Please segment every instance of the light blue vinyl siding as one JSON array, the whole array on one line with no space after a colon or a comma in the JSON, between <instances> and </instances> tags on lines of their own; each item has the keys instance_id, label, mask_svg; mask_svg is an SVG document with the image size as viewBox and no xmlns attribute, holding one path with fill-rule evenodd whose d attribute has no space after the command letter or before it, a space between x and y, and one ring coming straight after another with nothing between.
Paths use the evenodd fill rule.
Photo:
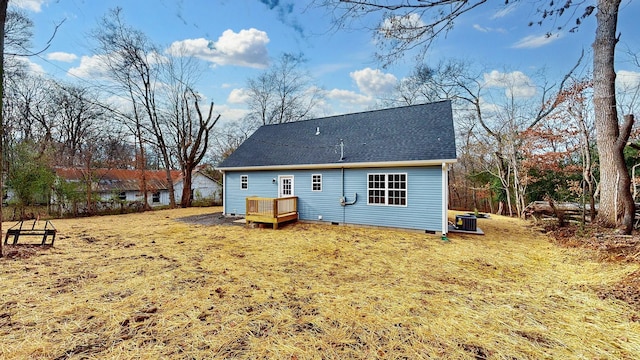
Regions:
<instances>
[{"instance_id":1,"label":"light blue vinyl siding","mask_svg":"<svg viewBox=\"0 0 640 360\"><path fill-rule=\"evenodd\" d=\"M373 169L355 169L345 170L345 192L348 200L352 201L354 192L358 194L357 203L346 207L344 223L374 225L437 231L441 231L442 218L441 170L439 166L424 168L395 168ZM367 204L367 176L371 173L407 173L407 206L371 205Z\"/></svg>"},{"instance_id":2,"label":"light blue vinyl siding","mask_svg":"<svg viewBox=\"0 0 640 360\"><path fill-rule=\"evenodd\" d=\"M225 186L226 190L225 207L226 214L245 214L246 197L254 196L274 198L278 196L278 176L285 175L294 175L294 195L298 197L298 210L300 219L309 220L318 220L321 215L323 221L342 222L342 215L340 202L341 191L340 170L306 171L275 171L237 172L225 171ZM312 191L311 180L312 174L322 174L322 191ZM249 176L248 182L249 186L247 190L240 190L240 176L245 174ZM272 182L275 177L276 183Z\"/></svg>"},{"instance_id":3,"label":"light blue vinyl siding","mask_svg":"<svg viewBox=\"0 0 640 360\"><path fill-rule=\"evenodd\" d=\"M225 210L227 214L245 214L245 198L249 196L270 197L278 197L278 184L271 181L281 175L294 175L294 195L298 197L299 218L303 220L318 220L322 215L322 221L341 223L395 227L437 231L441 231L441 210L442 206L441 181L442 171L440 166L428 167L344 169L344 194L347 202L352 202L357 193L357 201L354 205L341 206L340 199L343 195L343 175L341 169L326 169L283 171L225 172ZM407 206L367 205L367 177L368 173L407 173ZM322 174L322 191L312 191L312 174ZM249 175L249 189L240 191L240 175Z\"/></svg>"}]
</instances>

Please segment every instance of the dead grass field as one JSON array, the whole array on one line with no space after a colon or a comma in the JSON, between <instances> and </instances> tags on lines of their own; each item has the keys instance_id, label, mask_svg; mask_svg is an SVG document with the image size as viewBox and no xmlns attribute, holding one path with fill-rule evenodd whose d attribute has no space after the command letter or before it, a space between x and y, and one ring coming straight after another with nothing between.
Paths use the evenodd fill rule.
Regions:
<instances>
[{"instance_id":1,"label":"dead grass field","mask_svg":"<svg viewBox=\"0 0 640 360\"><path fill-rule=\"evenodd\" d=\"M436 236L404 231L296 223L277 230L224 226L191 225L174 219L214 212L220 208L194 208L127 215L53 221L60 233L54 248L21 248L14 256L0 260L0 359L204 359L208 358L331 359L636 359L640 353L640 309L602 293L639 269L638 262L600 262L593 250L559 247L525 221L499 217L478 220L486 236L450 234L448 243Z\"/></svg>"}]
</instances>

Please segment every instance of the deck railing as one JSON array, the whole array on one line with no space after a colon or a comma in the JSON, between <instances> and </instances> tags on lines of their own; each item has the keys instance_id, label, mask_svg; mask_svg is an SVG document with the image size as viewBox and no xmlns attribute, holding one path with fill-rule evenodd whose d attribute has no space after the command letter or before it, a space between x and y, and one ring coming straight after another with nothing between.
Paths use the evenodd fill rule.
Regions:
<instances>
[{"instance_id":1,"label":"deck railing","mask_svg":"<svg viewBox=\"0 0 640 360\"><path fill-rule=\"evenodd\" d=\"M253 222L272 223L275 230L277 228L279 223L298 219L297 204L298 197L272 198L248 197L246 199L246 219L247 223Z\"/></svg>"}]
</instances>

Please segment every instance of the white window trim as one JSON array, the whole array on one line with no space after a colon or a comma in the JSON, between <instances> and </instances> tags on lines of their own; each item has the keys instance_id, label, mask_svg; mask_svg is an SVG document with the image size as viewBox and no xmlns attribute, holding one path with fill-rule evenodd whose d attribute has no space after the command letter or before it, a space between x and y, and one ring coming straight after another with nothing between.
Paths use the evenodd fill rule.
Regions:
<instances>
[{"instance_id":1,"label":"white window trim","mask_svg":"<svg viewBox=\"0 0 640 360\"><path fill-rule=\"evenodd\" d=\"M367 194L366 192L367 201L367 205L374 206L404 207L407 207L409 202L408 181L408 173L404 172L391 172L387 173L383 172L377 172L375 173L367 173L366 182ZM405 175L405 180L406 188L404 189L405 193L405 204L403 205L389 204L389 175ZM385 195L385 203L383 204L369 203L369 192L372 188L369 188L369 177L372 175L385 175L385 189L384 187Z\"/></svg>"},{"instance_id":2,"label":"white window trim","mask_svg":"<svg viewBox=\"0 0 640 360\"><path fill-rule=\"evenodd\" d=\"M249 187L248 176L249 175L240 175L240 189L244 191L247 191ZM246 184L246 187L243 187L243 184ZM242 180L244 179L245 181Z\"/></svg>"},{"instance_id":3,"label":"white window trim","mask_svg":"<svg viewBox=\"0 0 640 360\"><path fill-rule=\"evenodd\" d=\"M323 184L322 174L311 174L311 191L314 192L322 192ZM314 181L314 177L319 177L319 183L316 183L319 184L320 188L319 190L314 190Z\"/></svg>"}]
</instances>

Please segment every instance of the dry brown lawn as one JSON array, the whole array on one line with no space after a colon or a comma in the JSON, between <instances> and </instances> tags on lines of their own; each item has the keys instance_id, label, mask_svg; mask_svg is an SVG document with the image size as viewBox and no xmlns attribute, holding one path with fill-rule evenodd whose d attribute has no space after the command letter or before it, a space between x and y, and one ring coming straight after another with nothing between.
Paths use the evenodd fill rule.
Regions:
<instances>
[{"instance_id":1,"label":"dry brown lawn","mask_svg":"<svg viewBox=\"0 0 640 360\"><path fill-rule=\"evenodd\" d=\"M601 262L592 250L558 247L527 222L496 216L478 221L486 236L450 235L448 242L437 236L405 231L297 223L278 229L248 229L241 226L206 226L178 222L175 218L221 211L217 208L194 208L127 215L53 221L60 233L54 248L21 247L9 258L0 259L0 359L203 359L207 358L288 359L424 359L636 359L640 353L640 309L601 294L640 268L637 263Z\"/></svg>"}]
</instances>

